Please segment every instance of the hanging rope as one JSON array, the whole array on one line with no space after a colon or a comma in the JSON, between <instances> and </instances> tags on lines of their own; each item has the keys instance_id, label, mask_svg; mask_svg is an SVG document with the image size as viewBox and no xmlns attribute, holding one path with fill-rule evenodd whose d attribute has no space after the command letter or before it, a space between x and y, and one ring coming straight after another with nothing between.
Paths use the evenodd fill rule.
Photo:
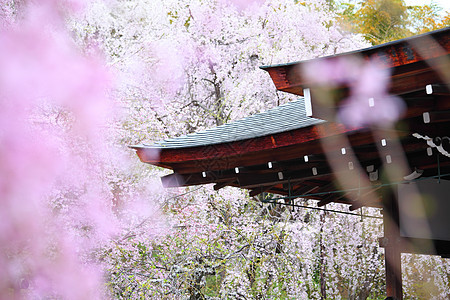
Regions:
<instances>
[{"instance_id":1,"label":"hanging rope","mask_svg":"<svg viewBox=\"0 0 450 300\"><path fill-rule=\"evenodd\" d=\"M282 202L272 201L274 199L271 199L267 200L260 200L264 203L276 204L289 206L303 208L315 210L337 213L355 216L359 217L363 216L365 217L378 219L382 219L382 217L367 215L363 215L355 213L348 212L335 210L322 208L318 207L314 207L302 205L285 203Z\"/></svg>"},{"instance_id":2,"label":"hanging rope","mask_svg":"<svg viewBox=\"0 0 450 300\"><path fill-rule=\"evenodd\" d=\"M360 187L352 189L339 190L326 192L306 194L300 195L291 195L289 186L289 195L286 197L279 197L260 200L264 203L276 204L281 205L286 205L290 206L322 211L337 213L356 216L361 217L366 217L371 218L382 219L382 217L373 216L369 215L364 215L361 210L360 214L342 211L327 209L318 207L314 207L302 205L294 204L294 199L299 198L304 198L314 196L326 195L339 193L343 193L352 191L356 191L360 192L361 189L365 189L382 187L396 185L404 183L408 183L427 179L434 178L438 178L440 183L440 177L450 176L450 173L445 174L441 174L440 171L439 158L438 161L438 176L424 177L409 181L403 181L391 183L381 184L365 187ZM288 203L278 202L278 200L292 200L292 203Z\"/></svg>"},{"instance_id":3,"label":"hanging rope","mask_svg":"<svg viewBox=\"0 0 450 300\"><path fill-rule=\"evenodd\" d=\"M294 195L281 197L271 198L271 200L288 200L298 198L305 198L313 196L320 196L333 194L344 193L355 191L359 191L363 189L368 189L375 188L384 187L401 184L424 180L432 178L439 178L443 177L450 176L450 173L442 174L440 174L440 170L439 169L439 174L435 176L427 177L423 177L412 180L406 181L402 181L391 183L379 184L371 186L361 187L351 189L347 189L331 191L315 193L306 194L298 195Z\"/></svg>"},{"instance_id":4,"label":"hanging rope","mask_svg":"<svg viewBox=\"0 0 450 300\"><path fill-rule=\"evenodd\" d=\"M438 183L440 183L441 177L440 162L439 153L437 153L437 158L438 174Z\"/></svg>"}]
</instances>

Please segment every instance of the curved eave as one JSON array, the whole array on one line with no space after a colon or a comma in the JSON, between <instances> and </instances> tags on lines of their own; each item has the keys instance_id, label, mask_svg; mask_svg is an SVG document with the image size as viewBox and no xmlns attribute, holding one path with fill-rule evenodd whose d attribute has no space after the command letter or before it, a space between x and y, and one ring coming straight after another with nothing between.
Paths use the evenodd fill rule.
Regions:
<instances>
[{"instance_id":1,"label":"curved eave","mask_svg":"<svg viewBox=\"0 0 450 300\"><path fill-rule=\"evenodd\" d=\"M180 173L189 173L207 171L215 171L232 168L239 166L249 166L266 163L270 161L286 160L298 157L302 152L306 155L316 152L322 153L320 145L319 139L359 130L362 128L348 127L338 123L324 123L317 125L271 135L258 137L239 141L195 147L185 148L157 148L140 145L131 147L136 150L136 152L142 162L149 163L154 165L172 169Z\"/></svg>"},{"instance_id":2,"label":"curved eave","mask_svg":"<svg viewBox=\"0 0 450 300\"><path fill-rule=\"evenodd\" d=\"M258 67L263 70L267 70L271 68L286 67L297 65L301 63L305 63L322 59L326 59L338 57L349 56L357 54L361 54L362 55L372 53L379 51L383 51L390 47L396 46L407 43L414 42L415 40L426 39L429 37L433 37L434 38L441 35L446 34L450 31L450 27L444 28L429 32L418 35L396 40L378 45L373 46L352 51L317 58L309 59L311 60L297 61L288 63L269 65L265 65Z\"/></svg>"},{"instance_id":3,"label":"curved eave","mask_svg":"<svg viewBox=\"0 0 450 300\"><path fill-rule=\"evenodd\" d=\"M404 76L408 79L410 70L408 69L397 69L415 63L421 63L447 56L450 50L450 26L442 29L420 35L399 40L368 48L350 52L308 60L268 66L261 66L260 68L268 72L278 90L287 92L303 96L303 88L312 86L314 83L307 80L302 74L301 69L309 63L324 60L330 60L341 57L348 57L357 55L366 59L372 58L376 58L383 62L386 68L393 68L393 79ZM394 81L390 92L394 94L400 94L408 91L402 89L403 82L400 82L397 87Z\"/></svg>"}]
</instances>

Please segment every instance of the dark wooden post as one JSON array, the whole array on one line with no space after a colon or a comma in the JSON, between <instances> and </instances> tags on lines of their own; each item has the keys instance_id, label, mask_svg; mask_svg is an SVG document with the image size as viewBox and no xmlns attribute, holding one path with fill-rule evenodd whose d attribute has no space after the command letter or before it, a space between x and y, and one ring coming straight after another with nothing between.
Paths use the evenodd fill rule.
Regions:
<instances>
[{"instance_id":1,"label":"dark wooden post","mask_svg":"<svg viewBox=\"0 0 450 300\"><path fill-rule=\"evenodd\" d=\"M323 300L327 299L326 290L326 276L325 253L325 248L323 240L323 228L325 220L325 216L326 212L322 212L320 216L320 224L321 222L320 229L319 243L320 245L320 281L321 299Z\"/></svg>"},{"instance_id":2,"label":"dark wooden post","mask_svg":"<svg viewBox=\"0 0 450 300\"><path fill-rule=\"evenodd\" d=\"M383 242L385 250L385 260L386 282L386 293L387 299L403 300L402 286L401 253L400 243L401 243L399 227L399 217L398 204L395 193L389 189L389 191L386 190L383 196L383 206L384 240Z\"/></svg>"}]
</instances>

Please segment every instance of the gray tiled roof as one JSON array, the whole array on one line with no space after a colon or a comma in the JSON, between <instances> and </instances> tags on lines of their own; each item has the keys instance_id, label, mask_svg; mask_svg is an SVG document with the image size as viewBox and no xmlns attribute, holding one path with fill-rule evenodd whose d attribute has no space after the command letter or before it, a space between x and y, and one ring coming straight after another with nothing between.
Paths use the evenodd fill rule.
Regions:
<instances>
[{"instance_id":1,"label":"gray tiled roof","mask_svg":"<svg viewBox=\"0 0 450 300\"><path fill-rule=\"evenodd\" d=\"M325 122L324 120L307 117L303 97L298 100L293 101L263 112L216 127L199 132L157 142L152 145L144 144L136 147L167 148L184 148L201 146L231 142L237 141L274 134L306 127Z\"/></svg>"}]
</instances>

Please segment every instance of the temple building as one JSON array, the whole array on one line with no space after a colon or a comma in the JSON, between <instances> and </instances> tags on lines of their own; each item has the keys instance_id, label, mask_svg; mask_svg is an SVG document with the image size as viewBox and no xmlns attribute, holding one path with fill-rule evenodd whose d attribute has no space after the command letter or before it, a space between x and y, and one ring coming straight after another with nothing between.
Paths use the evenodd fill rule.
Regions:
<instances>
[{"instance_id":1,"label":"temple building","mask_svg":"<svg viewBox=\"0 0 450 300\"><path fill-rule=\"evenodd\" d=\"M361 50L305 61L262 67L271 77L278 90L298 95L299 99L255 115L207 130L158 142L152 145L139 145L133 146L142 162L170 169L174 172L161 178L165 187L200 185L213 183L216 191L228 185L248 190L251 197L265 192L275 194L286 204L293 204L298 199L314 199L319 207L332 202L346 204L350 211L366 206L382 208L384 223L384 237L380 237L380 246L385 248L386 296L402 300L401 253L421 253L450 257L450 155L450 27L443 29ZM352 72L373 65L388 76L384 91L379 94L364 86ZM383 78L374 75L374 86L383 84ZM361 97L368 93L361 107L355 95ZM153 155L155 148L161 153L157 159ZM325 72L333 72L329 77Z\"/></svg>"}]
</instances>

